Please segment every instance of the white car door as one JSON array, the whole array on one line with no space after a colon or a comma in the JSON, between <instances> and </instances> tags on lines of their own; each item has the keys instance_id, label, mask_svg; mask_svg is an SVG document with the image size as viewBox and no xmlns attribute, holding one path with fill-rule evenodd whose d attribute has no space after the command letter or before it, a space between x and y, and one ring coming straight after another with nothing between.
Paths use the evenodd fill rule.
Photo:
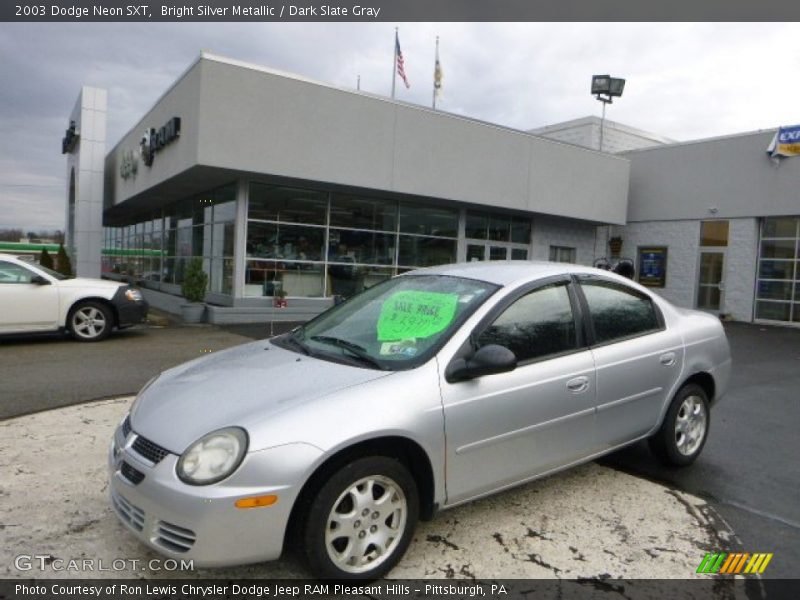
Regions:
<instances>
[{"instance_id":1,"label":"white car door","mask_svg":"<svg viewBox=\"0 0 800 600\"><path fill-rule=\"evenodd\" d=\"M58 328L59 297L58 287L49 279L24 266L10 261L0 260L0 333L54 330Z\"/></svg>"}]
</instances>

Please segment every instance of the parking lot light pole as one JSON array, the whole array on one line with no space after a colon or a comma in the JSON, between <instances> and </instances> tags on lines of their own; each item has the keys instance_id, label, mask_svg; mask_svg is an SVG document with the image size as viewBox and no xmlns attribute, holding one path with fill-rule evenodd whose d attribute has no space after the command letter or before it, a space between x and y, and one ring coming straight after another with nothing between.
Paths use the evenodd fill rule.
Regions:
<instances>
[{"instance_id":1,"label":"parking lot light pole","mask_svg":"<svg viewBox=\"0 0 800 600\"><path fill-rule=\"evenodd\" d=\"M625 86L625 79L619 78L614 78L609 75L594 75L592 78L591 92L597 99L603 103L601 122L599 146L599 151L603 151L604 124L606 111L606 105L613 102L613 97L621 97Z\"/></svg>"}]
</instances>

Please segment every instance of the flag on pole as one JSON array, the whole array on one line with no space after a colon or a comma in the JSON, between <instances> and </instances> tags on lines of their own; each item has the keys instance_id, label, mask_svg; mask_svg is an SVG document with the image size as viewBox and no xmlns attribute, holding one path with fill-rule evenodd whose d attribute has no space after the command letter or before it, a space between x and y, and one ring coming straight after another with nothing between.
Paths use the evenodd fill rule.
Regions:
<instances>
[{"instance_id":1,"label":"flag on pole","mask_svg":"<svg viewBox=\"0 0 800 600\"><path fill-rule=\"evenodd\" d=\"M396 32L396 46L395 50L396 66L396 71L403 81L407 89L410 88L410 85L404 69L404 60L401 49L399 41L399 36Z\"/></svg>"},{"instance_id":2,"label":"flag on pole","mask_svg":"<svg viewBox=\"0 0 800 600\"><path fill-rule=\"evenodd\" d=\"M439 41L437 35L436 46L435 64L434 75L434 107L435 105L435 100L442 98L442 88L443 72L439 57Z\"/></svg>"}]
</instances>

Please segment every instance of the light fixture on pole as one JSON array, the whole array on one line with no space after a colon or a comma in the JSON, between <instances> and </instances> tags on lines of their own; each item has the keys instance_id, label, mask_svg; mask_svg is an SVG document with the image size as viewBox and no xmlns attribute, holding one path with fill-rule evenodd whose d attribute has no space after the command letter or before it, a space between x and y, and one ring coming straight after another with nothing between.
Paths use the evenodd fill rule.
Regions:
<instances>
[{"instance_id":1,"label":"light fixture on pole","mask_svg":"<svg viewBox=\"0 0 800 600\"><path fill-rule=\"evenodd\" d=\"M592 78L591 93L603 104L600 133L600 140L599 151L603 150L604 123L605 119L606 105L613 102L613 97L621 97L625 86L625 79L619 78L614 78L609 75L594 75Z\"/></svg>"}]
</instances>

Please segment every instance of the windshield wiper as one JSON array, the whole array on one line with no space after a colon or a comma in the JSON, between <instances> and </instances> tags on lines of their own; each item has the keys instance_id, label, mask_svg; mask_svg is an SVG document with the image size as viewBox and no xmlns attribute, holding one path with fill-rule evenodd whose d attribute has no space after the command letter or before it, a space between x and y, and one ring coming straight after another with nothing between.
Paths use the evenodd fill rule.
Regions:
<instances>
[{"instance_id":1,"label":"windshield wiper","mask_svg":"<svg viewBox=\"0 0 800 600\"><path fill-rule=\"evenodd\" d=\"M303 343L299 339L295 337L295 333L290 333L281 338L290 343L295 347L308 356L312 356L311 350Z\"/></svg>"},{"instance_id":2,"label":"windshield wiper","mask_svg":"<svg viewBox=\"0 0 800 600\"><path fill-rule=\"evenodd\" d=\"M385 370L382 364L377 360L368 354L365 348L353 342L336 337L323 335L315 335L310 338L311 340L332 345L346 350L363 362L369 364L379 370Z\"/></svg>"}]
</instances>

